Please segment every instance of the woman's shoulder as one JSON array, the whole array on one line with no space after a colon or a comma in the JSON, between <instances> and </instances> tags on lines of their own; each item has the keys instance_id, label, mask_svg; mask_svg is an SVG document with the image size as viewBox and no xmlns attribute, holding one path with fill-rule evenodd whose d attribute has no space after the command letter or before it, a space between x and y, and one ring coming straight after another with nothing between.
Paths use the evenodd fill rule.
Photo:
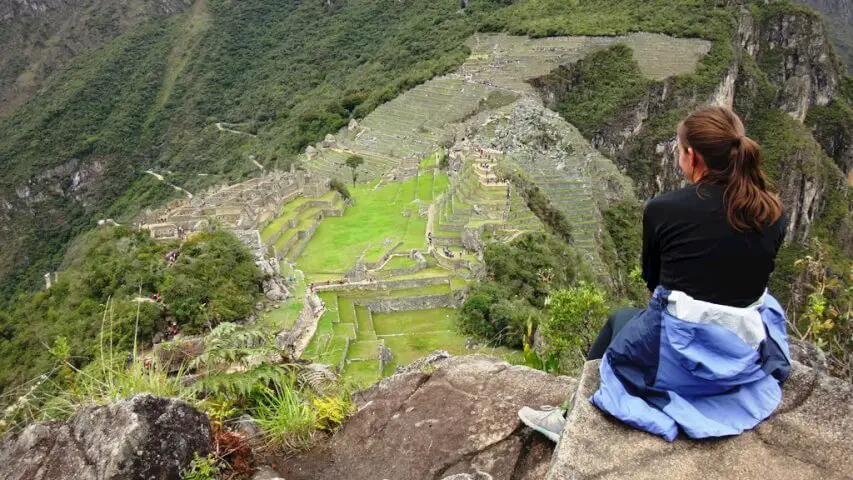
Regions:
<instances>
[{"instance_id":1,"label":"woman's shoulder","mask_svg":"<svg viewBox=\"0 0 853 480\"><path fill-rule=\"evenodd\" d=\"M665 210L669 212L682 209L689 206L700 199L696 185L690 185L690 186L660 194L652 198L646 202L645 209L647 214Z\"/></svg>"}]
</instances>

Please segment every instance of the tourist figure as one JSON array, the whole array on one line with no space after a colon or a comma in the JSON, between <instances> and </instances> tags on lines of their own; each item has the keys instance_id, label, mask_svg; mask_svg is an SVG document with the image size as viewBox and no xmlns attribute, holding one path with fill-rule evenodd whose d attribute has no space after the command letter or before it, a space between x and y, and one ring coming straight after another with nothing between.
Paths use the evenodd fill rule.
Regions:
<instances>
[{"instance_id":1,"label":"tourist figure","mask_svg":"<svg viewBox=\"0 0 853 480\"><path fill-rule=\"evenodd\" d=\"M677 133L680 169L693 185L661 195L646 203L643 219L642 275L652 295L646 310L624 308L611 316L591 348L587 359L600 359L600 388L589 400L600 409L634 427L673 441L681 429L691 438L734 436L757 426L779 406L782 395L781 385L791 372L784 309L766 289L788 222L761 166L762 148L746 135L741 119L728 108L710 107L698 111L679 124ZM525 407L517 413L523 422L557 442L565 422L562 408L536 410Z\"/></svg>"}]
</instances>

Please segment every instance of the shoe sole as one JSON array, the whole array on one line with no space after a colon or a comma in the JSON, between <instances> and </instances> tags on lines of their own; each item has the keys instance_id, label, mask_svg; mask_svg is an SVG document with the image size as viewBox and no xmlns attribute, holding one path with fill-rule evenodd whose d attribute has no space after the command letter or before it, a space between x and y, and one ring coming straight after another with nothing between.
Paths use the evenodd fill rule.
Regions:
<instances>
[{"instance_id":1,"label":"shoe sole","mask_svg":"<svg viewBox=\"0 0 853 480\"><path fill-rule=\"evenodd\" d=\"M519 413L518 414L519 419L527 426L536 431L542 434L555 443L559 442L560 435L543 428L529 421Z\"/></svg>"}]
</instances>

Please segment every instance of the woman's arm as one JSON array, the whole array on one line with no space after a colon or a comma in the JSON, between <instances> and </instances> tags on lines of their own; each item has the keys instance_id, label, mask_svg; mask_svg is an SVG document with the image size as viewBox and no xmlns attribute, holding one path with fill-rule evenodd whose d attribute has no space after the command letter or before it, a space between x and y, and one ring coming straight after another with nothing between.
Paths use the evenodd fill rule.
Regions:
<instances>
[{"instance_id":1,"label":"woman's arm","mask_svg":"<svg viewBox=\"0 0 853 480\"><path fill-rule=\"evenodd\" d=\"M642 276L649 291L653 291L660 284L660 265L661 261L660 254L660 244L656 233L654 224L649 211L650 204L644 209L643 220L643 236L642 259Z\"/></svg>"}]
</instances>

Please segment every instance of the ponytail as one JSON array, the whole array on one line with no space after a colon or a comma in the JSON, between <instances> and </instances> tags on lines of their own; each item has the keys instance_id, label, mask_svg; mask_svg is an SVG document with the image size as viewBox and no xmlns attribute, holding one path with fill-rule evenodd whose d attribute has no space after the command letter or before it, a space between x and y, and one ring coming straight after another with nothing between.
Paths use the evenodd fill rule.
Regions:
<instances>
[{"instance_id":1,"label":"ponytail","mask_svg":"<svg viewBox=\"0 0 853 480\"><path fill-rule=\"evenodd\" d=\"M728 222L736 231L760 231L767 226L774 224L780 217L782 213L781 203L776 195L771 192L771 184L761 167L763 156L761 147L753 140L744 135L744 127L739 117L730 109L719 107L709 107L696 112L679 125L679 136L683 145L688 145L701 155L708 169L707 173L697 182L698 187L705 184L725 184L725 200Z\"/></svg>"},{"instance_id":2,"label":"ponytail","mask_svg":"<svg viewBox=\"0 0 853 480\"><path fill-rule=\"evenodd\" d=\"M725 193L728 220L732 227L739 231L761 231L764 227L775 223L781 215L781 204L777 196L767 191L770 183L760 166L762 162L762 151L759 145L749 137L743 136L736 142L737 146L733 149L732 156L733 167Z\"/></svg>"}]
</instances>

